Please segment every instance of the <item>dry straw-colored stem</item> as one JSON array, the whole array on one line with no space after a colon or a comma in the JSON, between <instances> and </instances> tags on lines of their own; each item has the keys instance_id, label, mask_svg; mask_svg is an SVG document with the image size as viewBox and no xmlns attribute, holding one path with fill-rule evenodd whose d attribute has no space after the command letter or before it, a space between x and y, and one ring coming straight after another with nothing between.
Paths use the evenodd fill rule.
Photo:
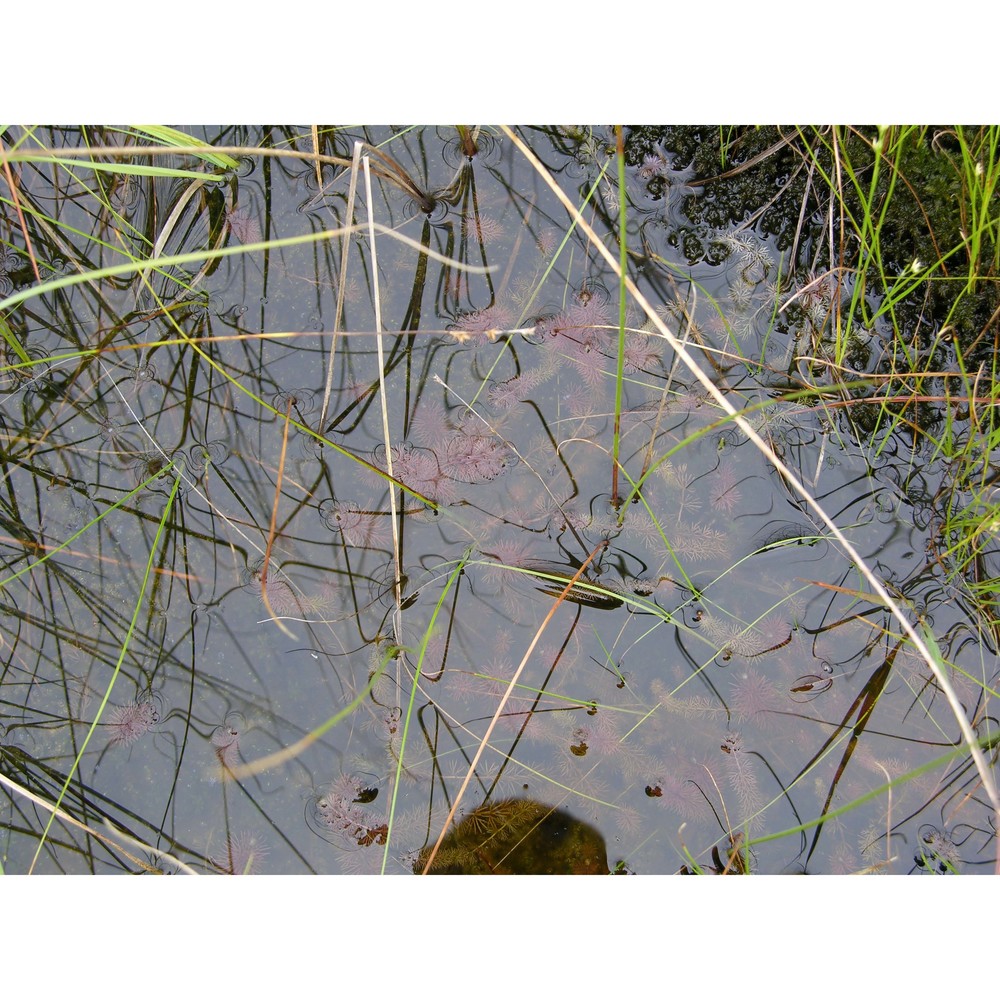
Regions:
<instances>
[{"instance_id":1,"label":"dry straw-colored stem","mask_svg":"<svg viewBox=\"0 0 1000 1000\"><path fill-rule=\"evenodd\" d=\"M119 830L105 819L105 823L114 836L108 836L82 822L61 808L54 805L0 773L0 784L44 810L52 814L64 824L81 830L123 855L136 866L148 871L154 871L153 867L124 848L121 841L142 850L155 857L167 860L180 871L194 876L199 873L168 853L152 846L141 842Z\"/></svg>"},{"instance_id":2,"label":"dry straw-colored stem","mask_svg":"<svg viewBox=\"0 0 1000 1000\"><path fill-rule=\"evenodd\" d=\"M260 578L261 590L261 599L269 616L288 637L294 638L294 634L275 613L271 604L268 592L268 576L273 545L276 536L278 507L280 500L287 447L289 424L294 398L290 396L287 401L281 449L276 480L274 501L272 507L270 524Z\"/></svg>"},{"instance_id":3,"label":"dry straw-colored stem","mask_svg":"<svg viewBox=\"0 0 1000 1000\"><path fill-rule=\"evenodd\" d=\"M36 280L39 284L42 279L31 241L30 233L25 221L21 206L16 182L10 167L4 145L0 139L0 158L19 222L24 239L26 248Z\"/></svg>"}]
</instances>

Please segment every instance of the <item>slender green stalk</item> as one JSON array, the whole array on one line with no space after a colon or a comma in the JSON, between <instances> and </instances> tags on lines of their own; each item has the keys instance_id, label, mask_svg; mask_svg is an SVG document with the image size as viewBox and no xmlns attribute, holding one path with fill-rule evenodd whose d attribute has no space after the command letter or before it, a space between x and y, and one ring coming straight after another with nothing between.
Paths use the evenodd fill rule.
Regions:
<instances>
[{"instance_id":1,"label":"slender green stalk","mask_svg":"<svg viewBox=\"0 0 1000 1000\"><path fill-rule=\"evenodd\" d=\"M938 770L943 766L953 762L966 752L966 747L958 746L949 752L924 763L900 776L887 782L840 806L793 827L754 837L748 843L749 847L774 841L798 834L825 824L830 820L847 814L855 810L865 803L879 799L888 793L924 775ZM975 740L978 750L995 750L1000 739L997 733Z\"/></svg>"},{"instance_id":2,"label":"slender green stalk","mask_svg":"<svg viewBox=\"0 0 1000 1000\"><path fill-rule=\"evenodd\" d=\"M136 133L149 137L155 142L179 148L186 148L194 146L199 149L198 155L207 162L223 169L235 169L239 167L238 161L228 154L219 152L210 146L203 146L192 136L180 130L165 126L157 125L134 125L133 129Z\"/></svg>"},{"instance_id":3,"label":"slender green stalk","mask_svg":"<svg viewBox=\"0 0 1000 1000\"><path fill-rule=\"evenodd\" d=\"M210 181L222 182L224 178L208 175L203 172L144 164L124 163L109 163L93 160L72 159L58 156L46 157L46 163L73 169L79 168L118 175L128 175L178 179L191 179L203 182Z\"/></svg>"},{"instance_id":4,"label":"slender green stalk","mask_svg":"<svg viewBox=\"0 0 1000 1000\"><path fill-rule=\"evenodd\" d=\"M628 260L627 235L627 202L623 128L618 124L615 128L619 195L619 300L618 339L616 359L614 424L613 432L611 504L616 511L620 506L618 484L625 345L625 335L628 295L625 282Z\"/></svg>"},{"instance_id":5,"label":"slender green stalk","mask_svg":"<svg viewBox=\"0 0 1000 1000\"><path fill-rule=\"evenodd\" d=\"M165 504L147 560L142 582L130 622L121 646L118 658L93 721L90 725L54 804L55 808L51 814L44 828L28 872L29 875L34 871L56 814L75 775L89 743L100 722L101 717L107 705L127 653L143 607L150 578L153 574L154 563L182 480L183 469L172 463L167 467L175 470L173 486Z\"/></svg>"},{"instance_id":6,"label":"slender green stalk","mask_svg":"<svg viewBox=\"0 0 1000 1000\"><path fill-rule=\"evenodd\" d=\"M466 549L449 576L439 596L423 634L411 685L410 694L404 719L388 817L388 830L380 873L384 874L389 855L392 829L404 763L404 758L410 723L413 715L417 692L419 688L423 664L435 624L448 594L455 585L462 574L472 552L471 547Z\"/></svg>"},{"instance_id":7,"label":"slender green stalk","mask_svg":"<svg viewBox=\"0 0 1000 1000\"><path fill-rule=\"evenodd\" d=\"M55 279L14 292L0 302L0 312L36 297L101 278L143 273L149 271L163 271L170 266L197 263L260 251L264 251L324 241L362 230L363 226L349 226L285 238L142 260L92 270ZM448 258L389 227L373 222L375 230L417 250L438 261L472 273L486 273L494 269L465 264Z\"/></svg>"},{"instance_id":8,"label":"slender green stalk","mask_svg":"<svg viewBox=\"0 0 1000 1000\"><path fill-rule=\"evenodd\" d=\"M58 545L50 549L45 555L23 567L0 581L0 591L25 574L34 571L60 552L66 549L77 539L103 520L114 511L123 507L125 503L138 494L156 480L164 475L165 470L159 470L107 508L100 514L88 522Z\"/></svg>"},{"instance_id":9,"label":"slender green stalk","mask_svg":"<svg viewBox=\"0 0 1000 1000\"><path fill-rule=\"evenodd\" d=\"M0 313L0 335L14 353L20 360L22 364L30 366L33 362L16 336L10 328L5 318Z\"/></svg>"}]
</instances>

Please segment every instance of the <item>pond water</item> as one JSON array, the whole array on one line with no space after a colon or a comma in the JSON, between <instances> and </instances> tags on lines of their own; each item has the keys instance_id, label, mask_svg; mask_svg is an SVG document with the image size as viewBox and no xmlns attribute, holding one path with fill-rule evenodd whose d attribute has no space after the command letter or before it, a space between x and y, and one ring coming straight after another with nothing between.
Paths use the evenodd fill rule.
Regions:
<instances>
[{"instance_id":1,"label":"pond water","mask_svg":"<svg viewBox=\"0 0 1000 1000\"><path fill-rule=\"evenodd\" d=\"M10 336L4 353L0 735L0 855L6 872L380 873L517 871L830 873L992 871L996 853L993 809L936 675L827 526L691 372L655 320L681 339L705 375L805 486L917 627L932 636L971 728L988 738L997 671L995 637L966 583L998 575L988 543L961 573L953 531L964 495L939 424L889 420L850 379L895 368L899 340L885 318L851 335L847 357L832 361L836 318L855 290L823 242L829 204L790 185L805 172L777 164L757 205L739 208L696 158L712 132L627 129L622 190L613 129L519 129L517 134L583 215L578 225L514 141L496 129L185 129L236 165L190 152L124 157L107 148L162 142L122 130L8 130L5 147L85 151L112 170L21 159L0 215L0 304ZM626 267L657 319L626 294L584 227L619 257L620 198L626 203ZM367 143L371 187L349 167L356 139ZM953 443L981 428L968 413L947 418ZM25 792L61 807L78 825L56 819ZM123 162L192 173L121 173ZM958 363L934 340L935 364Z\"/></svg>"}]
</instances>

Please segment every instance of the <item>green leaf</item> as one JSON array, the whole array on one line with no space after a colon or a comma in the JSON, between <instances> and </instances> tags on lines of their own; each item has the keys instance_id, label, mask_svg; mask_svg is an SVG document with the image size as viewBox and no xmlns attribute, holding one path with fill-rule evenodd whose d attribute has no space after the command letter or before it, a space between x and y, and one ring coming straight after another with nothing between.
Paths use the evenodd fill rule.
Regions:
<instances>
[{"instance_id":1,"label":"green leaf","mask_svg":"<svg viewBox=\"0 0 1000 1000\"><path fill-rule=\"evenodd\" d=\"M153 125L135 125L130 126L138 132L163 145L168 145L180 147L201 146L206 145L187 133L167 126ZM225 169L234 169L238 167L238 161L230 155L219 153L208 152L206 146L206 151L198 154L204 161Z\"/></svg>"}]
</instances>

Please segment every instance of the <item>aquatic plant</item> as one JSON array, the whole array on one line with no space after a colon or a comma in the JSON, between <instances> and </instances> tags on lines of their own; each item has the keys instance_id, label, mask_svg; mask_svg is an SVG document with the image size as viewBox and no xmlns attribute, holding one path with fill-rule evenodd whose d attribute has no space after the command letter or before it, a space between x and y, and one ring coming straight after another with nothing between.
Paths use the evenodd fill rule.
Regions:
<instances>
[{"instance_id":1,"label":"aquatic plant","mask_svg":"<svg viewBox=\"0 0 1000 1000\"><path fill-rule=\"evenodd\" d=\"M160 720L158 707L152 698L143 697L113 709L106 724L109 734L109 745L129 746L153 730Z\"/></svg>"}]
</instances>

